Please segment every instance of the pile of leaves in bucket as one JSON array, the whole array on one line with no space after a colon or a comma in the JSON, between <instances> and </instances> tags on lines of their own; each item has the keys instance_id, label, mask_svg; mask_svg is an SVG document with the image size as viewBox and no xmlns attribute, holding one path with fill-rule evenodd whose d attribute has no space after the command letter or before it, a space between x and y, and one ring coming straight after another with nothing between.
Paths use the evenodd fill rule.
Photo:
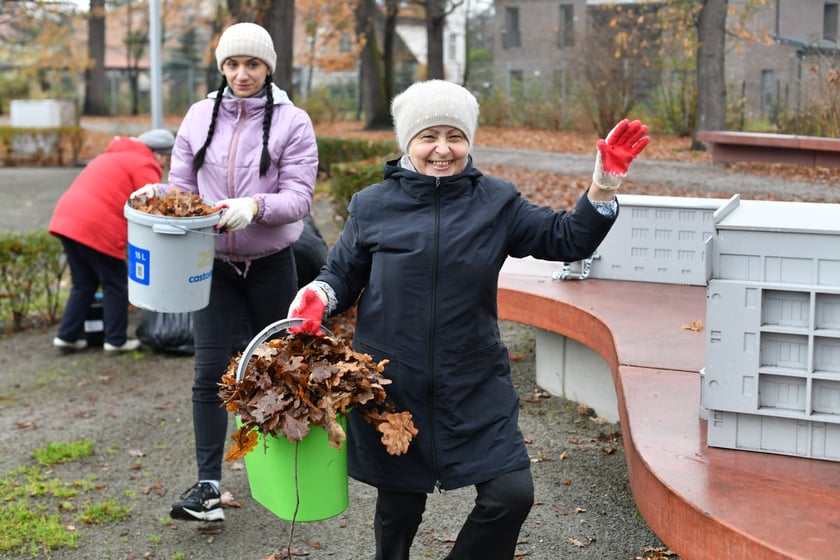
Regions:
<instances>
[{"instance_id":1,"label":"pile of leaves in bucket","mask_svg":"<svg viewBox=\"0 0 840 560\"><path fill-rule=\"evenodd\" d=\"M131 209L150 214L171 217L193 217L209 215L219 211L211 205L206 204L198 194L185 192L175 188L170 188L166 192L154 197L140 197L130 198L128 202Z\"/></svg>"},{"instance_id":2,"label":"pile of leaves in bucket","mask_svg":"<svg viewBox=\"0 0 840 560\"><path fill-rule=\"evenodd\" d=\"M233 358L221 380L219 394L229 412L238 414L241 427L231 436L234 443L224 459L232 461L244 456L257 446L258 434L285 437L292 442L299 442L308 434L312 425L319 425L326 431L331 446L340 449L346 435L336 416L345 414L354 406L382 435L381 440L390 455L406 454L410 443L417 434L410 412L395 412L393 403L388 400L384 386L391 383L382 373L388 359L375 363L369 355L356 352L341 338L300 333L264 342L252 353L241 380L237 383L236 374L240 357Z\"/></svg>"}]
</instances>

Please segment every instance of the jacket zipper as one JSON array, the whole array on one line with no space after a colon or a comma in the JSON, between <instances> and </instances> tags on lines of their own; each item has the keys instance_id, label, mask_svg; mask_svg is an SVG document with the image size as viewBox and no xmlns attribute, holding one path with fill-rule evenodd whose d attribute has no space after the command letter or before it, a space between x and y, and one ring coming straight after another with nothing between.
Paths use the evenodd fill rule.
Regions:
<instances>
[{"instance_id":1,"label":"jacket zipper","mask_svg":"<svg viewBox=\"0 0 840 560\"><path fill-rule=\"evenodd\" d=\"M237 100L237 121L235 130L230 144L227 174L227 183L226 187L229 198L235 198L235 192L234 177L236 166L235 164L239 140L243 126L246 121L244 113L245 111L245 106L242 100ZM228 250L231 254L235 253L234 234L228 234Z\"/></svg>"},{"instance_id":2,"label":"jacket zipper","mask_svg":"<svg viewBox=\"0 0 840 560\"><path fill-rule=\"evenodd\" d=\"M435 373L435 355L436 341L435 336L437 289L438 285L440 226L440 178L436 177L434 192L435 212L433 266L431 298L431 314L429 328L429 362L430 380L428 392L428 407L429 423L432 433L430 438L432 451L433 467L436 488L441 492L441 485L436 446L436 437L434 431L435 420L434 415Z\"/></svg>"}]
</instances>

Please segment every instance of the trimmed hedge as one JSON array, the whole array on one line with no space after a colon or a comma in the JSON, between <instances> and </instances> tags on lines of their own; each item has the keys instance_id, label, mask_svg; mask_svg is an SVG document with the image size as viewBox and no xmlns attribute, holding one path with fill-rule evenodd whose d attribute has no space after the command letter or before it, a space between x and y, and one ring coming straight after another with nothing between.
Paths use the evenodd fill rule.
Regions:
<instances>
[{"instance_id":1,"label":"trimmed hedge","mask_svg":"<svg viewBox=\"0 0 840 560\"><path fill-rule=\"evenodd\" d=\"M384 161L399 157L399 151L396 142L332 137L318 137L318 143L320 166L330 179L330 186L333 202L333 207L337 215L346 220L348 213L347 207L353 194L369 185L380 182L383 177Z\"/></svg>"},{"instance_id":2,"label":"trimmed hedge","mask_svg":"<svg viewBox=\"0 0 840 560\"><path fill-rule=\"evenodd\" d=\"M0 323L14 331L24 330L32 314L40 317L48 324L55 324L60 317L60 291L67 267L60 241L46 230L38 230L28 233L0 233Z\"/></svg>"}]
</instances>

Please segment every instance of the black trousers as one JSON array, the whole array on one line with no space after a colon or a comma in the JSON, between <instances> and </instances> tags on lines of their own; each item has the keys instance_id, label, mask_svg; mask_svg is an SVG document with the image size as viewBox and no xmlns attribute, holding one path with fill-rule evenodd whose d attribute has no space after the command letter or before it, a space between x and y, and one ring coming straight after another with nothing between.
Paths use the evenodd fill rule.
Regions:
<instances>
[{"instance_id":1,"label":"black trousers","mask_svg":"<svg viewBox=\"0 0 840 560\"><path fill-rule=\"evenodd\" d=\"M244 265L238 267L219 260L215 260L209 305L193 313L195 356L194 378L192 389L193 418L197 467L199 480L221 480L228 415L218 395L218 384L236 352L236 343L242 339L243 312L246 312L251 331L249 339L267 325L285 317L296 290L297 278L293 254L290 247L279 252L253 261L245 274L241 272Z\"/></svg>"},{"instance_id":2,"label":"black trousers","mask_svg":"<svg viewBox=\"0 0 840 560\"><path fill-rule=\"evenodd\" d=\"M84 337L84 323L96 291L101 285L103 294L104 341L119 347L126 342L128 325L128 286L127 265L125 259L119 259L100 252L88 246L60 235L60 238L71 273L71 288L56 336L68 342L74 342Z\"/></svg>"},{"instance_id":3,"label":"black trousers","mask_svg":"<svg viewBox=\"0 0 840 560\"><path fill-rule=\"evenodd\" d=\"M521 527L529 513L534 501L534 491L532 475L529 468L503 475L495 479L476 485L477 494L474 507L460 531L447 560L512 560ZM428 495L422 493L396 492L379 489L377 497L374 525L376 545L376 560L408 560L410 548L422 519Z\"/></svg>"}]
</instances>

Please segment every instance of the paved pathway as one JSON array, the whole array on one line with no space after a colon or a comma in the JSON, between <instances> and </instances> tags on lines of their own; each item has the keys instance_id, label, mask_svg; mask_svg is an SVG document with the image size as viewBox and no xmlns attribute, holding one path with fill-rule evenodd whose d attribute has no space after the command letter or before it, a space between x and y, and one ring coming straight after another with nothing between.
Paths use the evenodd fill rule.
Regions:
<instances>
[{"instance_id":1,"label":"paved pathway","mask_svg":"<svg viewBox=\"0 0 840 560\"><path fill-rule=\"evenodd\" d=\"M757 194L769 194L783 198L790 197L792 193L807 193L807 199L840 202L840 188L823 185L793 182L783 178L763 177L731 172L718 165L640 159L633 164L632 180L641 183L650 183L690 190L732 194L738 193L745 197ZM55 202L80 171L79 167L52 168L0 167L0 230L24 230L32 228L45 228L48 224ZM554 153L496 148L477 147L472 150L477 165L494 164L525 166L572 176L587 177L591 172L594 160L590 155Z\"/></svg>"},{"instance_id":2,"label":"paved pathway","mask_svg":"<svg viewBox=\"0 0 840 560\"><path fill-rule=\"evenodd\" d=\"M631 174L632 180L639 183L661 184L687 190L717 193L740 194L745 197L758 194L768 194L783 198L791 197L791 193L799 193L809 199L840 203L840 188L801 182L793 182L787 179L734 173L724 167L711 164L641 159L633 163ZM565 154L509 149L476 147L471 151L478 167L483 163L526 166L573 176L586 176L591 174L595 156L576 154Z\"/></svg>"}]
</instances>

